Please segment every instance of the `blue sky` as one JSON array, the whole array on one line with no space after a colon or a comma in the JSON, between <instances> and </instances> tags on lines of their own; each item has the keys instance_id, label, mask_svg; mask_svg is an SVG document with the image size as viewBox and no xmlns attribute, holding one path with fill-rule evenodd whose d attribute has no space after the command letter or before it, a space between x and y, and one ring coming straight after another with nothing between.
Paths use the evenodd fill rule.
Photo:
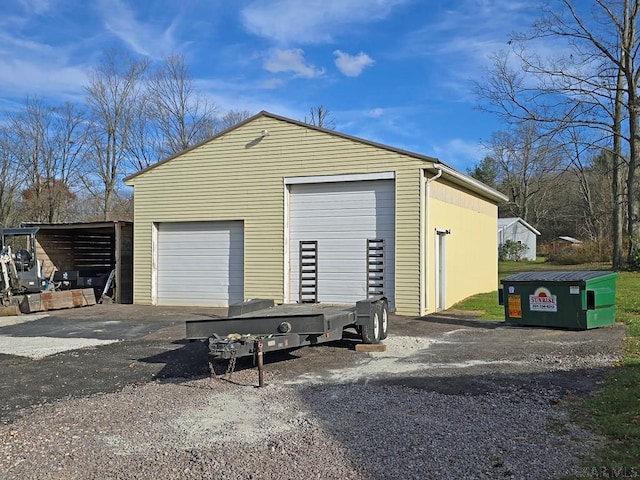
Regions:
<instances>
[{"instance_id":1,"label":"blue sky","mask_svg":"<svg viewBox=\"0 0 640 480\"><path fill-rule=\"evenodd\" d=\"M483 77L489 55L505 48L511 32L526 30L540 13L534 2L515 0L95 0L1 0L0 5L0 111L19 109L28 94L51 102L84 101L88 73L99 62L104 48L121 48L157 61L171 54L183 54L200 91L206 94L222 113L230 109L266 111L303 121L312 105L322 105L331 111L338 131L435 157L463 171L483 158L481 143L502 127L497 118L477 110L473 82Z\"/></svg>"}]
</instances>

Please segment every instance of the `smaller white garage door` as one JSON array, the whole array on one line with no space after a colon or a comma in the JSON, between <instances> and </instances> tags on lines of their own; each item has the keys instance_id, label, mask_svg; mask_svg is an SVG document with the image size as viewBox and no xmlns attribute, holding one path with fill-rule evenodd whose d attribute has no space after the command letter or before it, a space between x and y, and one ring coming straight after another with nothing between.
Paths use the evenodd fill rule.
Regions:
<instances>
[{"instance_id":1,"label":"smaller white garage door","mask_svg":"<svg viewBox=\"0 0 640 480\"><path fill-rule=\"evenodd\" d=\"M243 222L191 222L159 223L158 228L157 253L157 305L227 306L231 303L243 302L244 286L243 272L244 268L243 254L244 250Z\"/></svg>"}]
</instances>

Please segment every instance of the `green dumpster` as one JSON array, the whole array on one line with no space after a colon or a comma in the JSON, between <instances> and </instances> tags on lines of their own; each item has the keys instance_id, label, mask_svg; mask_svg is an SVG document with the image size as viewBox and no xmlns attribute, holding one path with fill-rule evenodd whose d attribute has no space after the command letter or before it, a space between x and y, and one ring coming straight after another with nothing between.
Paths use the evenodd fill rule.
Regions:
<instances>
[{"instance_id":1,"label":"green dumpster","mask_svg":"<svg viewBox=\"0 0 640 480\"><path fill-rule=\"evenodd\" d=\"M615 301L617 273L608 271L541 271L520 273L504 278L501 282L503 287L499 290L500 304L505 306L505 323L515 325L557 327L578 330L594 328L613 324L615 320Z\"/></svg>"}]
</instances>

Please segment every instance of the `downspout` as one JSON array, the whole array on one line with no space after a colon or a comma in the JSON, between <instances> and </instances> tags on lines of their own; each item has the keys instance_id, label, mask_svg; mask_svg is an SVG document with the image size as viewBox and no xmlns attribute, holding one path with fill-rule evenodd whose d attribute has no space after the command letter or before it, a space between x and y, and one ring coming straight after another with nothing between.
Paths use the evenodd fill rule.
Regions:
<instances>
[{"instance_id":1,"label":"downspout","mask_svg":"<svg viewBox=\"0 0 640 480\"><path fill-rule=\"evenodd\" d=\"M438 171L436 175L430 178L426 178L426 181L421 182L421 196L423 197L421 203L421 222L425 227L424 231L421 231L421 243L420 241L421 257L424 259L425 267L422 277L423 288L421 288L420 303L420 315L422 316L425 312L429 310L429 295L427 292L427 287L430 287L430 282L427 281L430 275L430 256L426 245L430 232L430 216L427 210L427 205L430 200L430 184L441 177L443 172L439 165L434 165L434 168Z\"/></svg>"}]
</instances>

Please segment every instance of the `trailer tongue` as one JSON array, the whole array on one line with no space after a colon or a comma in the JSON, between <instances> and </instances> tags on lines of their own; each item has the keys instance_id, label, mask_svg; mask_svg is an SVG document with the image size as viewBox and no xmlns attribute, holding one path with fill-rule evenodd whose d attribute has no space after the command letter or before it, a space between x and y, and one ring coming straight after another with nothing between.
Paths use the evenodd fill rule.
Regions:
<instances>
[{"instance_id":1,"label":"trailer tongue","mask_svg":"<svg viewBox=\"0 0 640 480\"><path fill-rule=\"evenodd\" d=\"M220 358L229 360L231 369L235 366L235 361L237 357L256 356L259 375L259 385L263 387L262 362L264 353L343 339L343 329L354 326L361 336L363 343L376 344L387 336L388 320L388 304L386 298L379 296L358 301L355 305L307 304L293 304L275 305L273 300L256 299L230 306L228 318L186 321L186 339L191 340L204 340L208 342L209 354L212 359ZM210 362L211 373L214 374L212 362Z\"/></svg>"}]
</instances>

